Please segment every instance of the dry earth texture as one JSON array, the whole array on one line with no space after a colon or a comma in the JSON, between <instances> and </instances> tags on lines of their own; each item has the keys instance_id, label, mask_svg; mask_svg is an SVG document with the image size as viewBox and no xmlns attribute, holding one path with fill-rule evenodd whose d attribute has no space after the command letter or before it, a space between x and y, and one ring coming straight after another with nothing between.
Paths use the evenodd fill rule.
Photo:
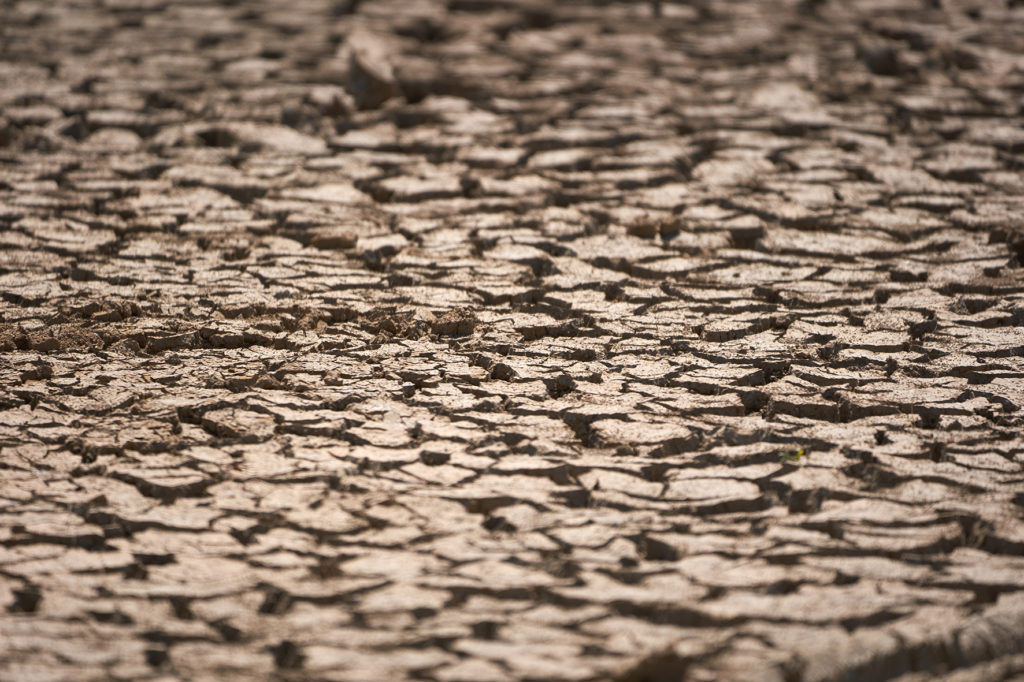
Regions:
<instances>
[{"instance_id":1,"label":"dry earth texture","mask_svg":"<svg viewBox=\"0 0 1024 682\"><path fill-rule=\"evenodd\" d=\"M481 0L292 1L0 0L0 680L552 680L979 681L1024 679L1024 6L1018 0L740 0L719 3Z\"/></svg>"}]
</instances>

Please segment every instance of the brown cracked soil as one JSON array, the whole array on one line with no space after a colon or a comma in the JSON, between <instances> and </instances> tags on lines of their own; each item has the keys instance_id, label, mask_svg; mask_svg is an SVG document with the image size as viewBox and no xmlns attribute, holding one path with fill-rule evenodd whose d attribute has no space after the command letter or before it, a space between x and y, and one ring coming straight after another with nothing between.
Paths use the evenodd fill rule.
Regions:
<instances>
[{"instance_id":1,"label":"brown cracked soil","mask_svg":"<svg viewBox=\"0 0 1024 682\"><path fill-rule=\"evenodd\" d=\"M0 0L0 680L550 680L826 682L844 680L1024 680L1024 5L1016 0L736 0L726 3L491 0L61 0Z\"/></svg>"}]
</instances>

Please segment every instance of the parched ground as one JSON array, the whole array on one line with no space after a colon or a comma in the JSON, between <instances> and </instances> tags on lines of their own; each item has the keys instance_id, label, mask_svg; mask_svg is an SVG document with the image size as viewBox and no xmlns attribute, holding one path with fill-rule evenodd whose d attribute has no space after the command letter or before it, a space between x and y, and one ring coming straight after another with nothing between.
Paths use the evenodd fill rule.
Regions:
<instances>
[{"instance_id":1,"label":"parched ground","mask_svg":"<svg viewBox=\"0 0 1024 682\"><path fill-rule=\"evenodd\" d=\"M484 0L328 1L0 0L0 680L404 680L837 681L1024 680L1024 9L1018 0L739 0L717 3Z\"/></svg>"}]
</instances>

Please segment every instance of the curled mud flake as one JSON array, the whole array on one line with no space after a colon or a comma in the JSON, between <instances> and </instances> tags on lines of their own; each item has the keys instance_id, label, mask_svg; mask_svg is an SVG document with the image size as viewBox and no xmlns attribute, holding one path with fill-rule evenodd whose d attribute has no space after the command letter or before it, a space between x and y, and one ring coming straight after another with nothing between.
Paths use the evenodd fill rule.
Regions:
<instances>
[{"instance_id":1,"label":"curled mud flake","mask_svg":"<svg viewBox=\"0 0 1024 682\"><path fill-rule=\"evenodd\" d=\"M375 109L391 98L399 95L400 91L389 56L389 46L383 36L361 29L357 29L347 36L344 47L349 51L349 77L347 89L359 109Z\"/></svg>"},{"instance_id":2,"label":"curled mud flake","mask_svg":"<svg viewBox=\"0 0 1024 682\"><path fill-rule=\"evenodd\" d=\"M305 657L300 649L293 641L288 640L284 640L270 648L276 667L280 669L298 669L302 667Z\"/></svg>"},{"instance_id":3,"label":"curled mud flake","mask_svg":"<svg viewBox=\"0 0 1024 682\"><path fill-rule=\"evenodd\" d=\"M446 312L432 322L430 326L432 332L441 336L464 336L472 334L480 323L479 319L472 311L465 309L457 309Z\"/></svg>"},{"instance_id":4,"label":"curled mud flake","mask_svg":"<svg viewBox=\"0 0 1024 682\"><path fill-rule=\"evenodd\" d=\"M12 591L13 599L7 606L8 613L35 613L39 608L43 600L43 595L39 588L33 585L29 585Z\"/></svg>"},{"instance_id":5,"label":"curled mud flake","mask_svg":"<svg viewBox=\"0 0 1024 682\"><path fill-rule=\"evenodd\" d=\"M340 231L322 231L315 234L310 241L310 245L318 249L325 250L342 250L354 248L358 240L358 236L350 232Z\"/></svg>"}]
</instances>

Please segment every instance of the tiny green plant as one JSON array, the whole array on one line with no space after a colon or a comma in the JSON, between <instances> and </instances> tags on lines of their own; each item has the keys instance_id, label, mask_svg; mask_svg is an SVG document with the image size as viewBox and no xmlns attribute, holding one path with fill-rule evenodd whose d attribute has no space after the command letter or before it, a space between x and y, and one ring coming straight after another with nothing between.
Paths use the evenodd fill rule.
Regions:
<instances>
[{"instance_id":1,"label":"tiny green plant","mask_svg":"<svg viewBox=\"0 0 1024 682\"><path fill-rule=\"evenodd\" d=\"M780 452L779 457L780 461L799 462L808 452L803 448L801 448L796 450Z\"/></svg>"}]
</instances>

